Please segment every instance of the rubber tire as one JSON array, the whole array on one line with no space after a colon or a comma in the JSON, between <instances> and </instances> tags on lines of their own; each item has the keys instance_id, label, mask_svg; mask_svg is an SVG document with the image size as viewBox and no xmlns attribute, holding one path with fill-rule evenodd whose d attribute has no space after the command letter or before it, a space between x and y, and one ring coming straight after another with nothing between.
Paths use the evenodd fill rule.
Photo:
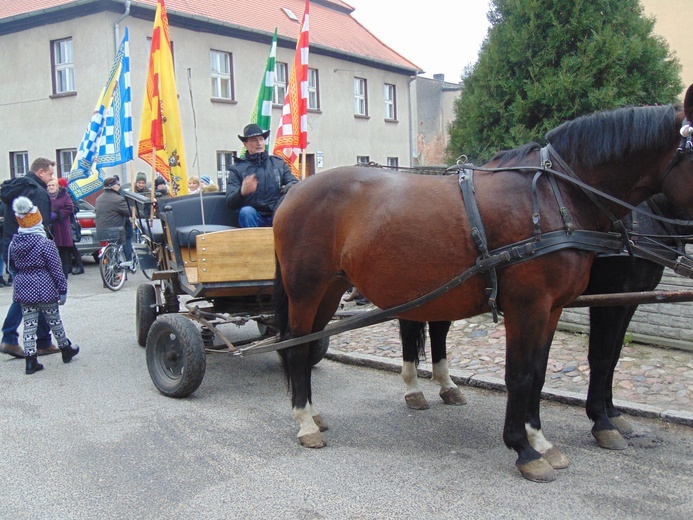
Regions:
<instances>
[{"instance_id":1,"label":"rubber tire","mask_svg":"<svg viewBox=\"0 0 693 520\"><path fill-rule=\"evenodd\" d=\"M142 347L146 347L147 338L149 331L157 316L157 307L152 307L157 303L156 296L156 288L150 284L142 284L137 287L136 304L136 309L135 324L138 344Z\"/></svg>"},{"instance_id":2,"label":"rubber tire","mask_svg":"<svg viewBox=\"0 0 693 520\"><path fill-rule=\"evenodd\" d=\"M99 267L102 280L104 285L111 291L117 291L121 289L125 283L126 275L125 270L121 268L120 269L114 268L109 269L110 266L118 264L118 246L110 243L104 250L99 259Z\"/></svg>"},{"instance_id":3,"label":"rubber tire","mask_svg":"<svg viewBox=\"0 0 693 520\"><path fill-rule=\"evenodd\" d=\"M326 337L318 340L319 345L319 349L311 349L311 366L317 365L325 356L328 350L330 341L330 337Z\"/></svg>"},{"instance_id":4,"label":"rubber tire","mask_svg":"<svg viewBox=\"0 0 693 520\"><path fill-rule=\"evenodd\" d=\"M179 314L165 314L158 317L151 326L147 339L146 356L149 374L155 386L165 396L178 398L188 396L196 390L203 380L206 368L206 355L201 335L197 327L187 318Z\"/></svg>"}]
</instances>

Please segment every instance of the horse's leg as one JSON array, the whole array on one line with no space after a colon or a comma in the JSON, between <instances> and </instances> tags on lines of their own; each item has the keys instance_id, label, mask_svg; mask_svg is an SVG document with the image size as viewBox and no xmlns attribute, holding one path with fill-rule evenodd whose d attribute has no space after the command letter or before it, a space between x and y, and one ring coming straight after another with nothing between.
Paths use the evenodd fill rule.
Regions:
<instances>
[{"instance_id":1,"label":"horse's leg","mask_svg":"<svg viewBox=\"0 0 693 520\"><path fill-rule=\"evenodd\" d=\"M540 411L541 392L545 381L545 377L550 347L553 340L554 333L552 333L548 343L548 348L543 348L537 352L533 375L532 386L525 425L525 429L530 443L554 469L564 469L568 467L569 463L568 458L549 441L545 437L541 428Z\"/></svg>"},{"instance_id":2,"label":"horse's leg","mask_svg":"<svg viewBox=\"0 0 693 520\"><path fill-rule=\"evenodd\" d=\"M592 433L599 446L607 449L620 450L627 448L627 443L609 417L608 409L611 408L614 415L616 411L613 406L612 397L613 374L620 355L621 348L627 327L635 311L637 306L596 308L590 308L590 331L588 360L590 368L590 377L586 405L587 416L594 422Z\"/></svg>"},{"instance_id":3,"label":"horse's leg","mask_svg":"<svg viewBox=\"0 0 693 520\"><path fill-rule=\"evenodd\" d=\"M431 339L432 377L440 386L440 390L439 394L445 404L454 405L464 405L467 401L457 385L451 379L447 362L446 351L446 340L451 324L448 320L438 322L429 322L429 334Z\"/></svg>"},{"instance_id":4,"label":"horse's leg","mask_svg":"<svg viewBox=\"0 0 693 520\"><path fill-rule=\"evenodd\" d=\"M402 347L403 365L401 374L406 387L405 398L406 405L411 409L422 410L428 409L429 405L420 387L418 379L417 368L420 360L419 355L424 355L425 337L425 323L421 322L399 319L400 335L402 343Z\"/></svg>"},{"instance_id":5,"label":"horse's leg","mask_svg":"<svg viewBox=\"0 0 693 520\"><path fill-rule=\"evenodd\" d=\"M540 438L541 430L538 411L539 407L540 392L544 380L549 349L560 313L560 309L549 314L538 305L528 305L517 306L517 312L506 312L505 318L506 334L506 371L505 380L508 393L503 437L506 445L516 451L518 455L516 466L524 477L535 482L549 482L556 479L556 471L552 466L529 442L528 429L533 428L535 440ZM532 424L527 425L526 420L531 415L535 415Z\"/></svg>"},{"instance_id":6,"label":"horse's leg","mask_svg":"<svg viewBox=\"0 0 693 520\"><path fill-rule=\"evenodd\" d=\"M298 439L303 447L320 448L326 445L320 426L314 421L314 416L319 415L312 405L310 347L309 343L283 350L282 358L285 364L285 369L289 376L292 395L292 413L299 426Z\"/></svg>"}]
</instances>

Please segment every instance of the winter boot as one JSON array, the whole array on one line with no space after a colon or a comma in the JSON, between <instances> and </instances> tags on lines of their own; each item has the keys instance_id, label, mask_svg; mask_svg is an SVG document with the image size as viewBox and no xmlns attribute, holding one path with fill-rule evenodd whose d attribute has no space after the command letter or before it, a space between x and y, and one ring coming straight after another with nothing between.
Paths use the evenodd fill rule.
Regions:
<instances>
[{"instance_id":1,"label":"winter boot","mask_svg":"<svg viewBox=\"0 0 693 520\"><path fill-rule=\"evenodd\" d=\"M32 374L43 369L45 367L38 362L36 353L34 355L26 357L26 368L25 373L28 375Z\"/></svg>"},{"instance_id":2,"label":"winter boot","mask_svg":"<svg viewBox=\"0 0 693 520\"><path fill-rule=\"evenodd\" d=\"M69 363L73 357L79 353L79 346L75 345L76 346L69 344L66 346L61 348L62 359L64 363Z\"/></svg>"}]
</instances>

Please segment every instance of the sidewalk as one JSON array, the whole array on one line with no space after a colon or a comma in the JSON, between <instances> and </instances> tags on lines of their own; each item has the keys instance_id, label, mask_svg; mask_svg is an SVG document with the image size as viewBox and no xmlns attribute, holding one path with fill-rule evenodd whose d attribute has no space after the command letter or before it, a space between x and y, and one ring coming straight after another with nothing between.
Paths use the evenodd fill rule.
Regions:
<instances>
[{"instance_id":1,"label":"sidewalk","mask_svg":"<svg viewBox=\"0 0 693 520\"><path fill-rule=\"evenodd\" d=\"M660 417L670 421L693 426L693 353L640 344L632 344L623 348L614 377L614 399L619 407L628 413L641 416ZM505 330L501 320L495 325L490 315L482 315L453 323L448 338L448 361L451 374L458 384L500 388L504 388L505 352ZM557 331L551 348L544 391L547 397L584 406L589 378L587 355L588 336L580 333ZM328 357L358 364L368 364L396 371L401 369L401 346L397 320L346 332L332 337ZM358 307L351 303L344 303L344 311L372 310L373 306ZM427 347L427 358L419 368L430 372L430 352Z\"/></svg>"}]
</instances>

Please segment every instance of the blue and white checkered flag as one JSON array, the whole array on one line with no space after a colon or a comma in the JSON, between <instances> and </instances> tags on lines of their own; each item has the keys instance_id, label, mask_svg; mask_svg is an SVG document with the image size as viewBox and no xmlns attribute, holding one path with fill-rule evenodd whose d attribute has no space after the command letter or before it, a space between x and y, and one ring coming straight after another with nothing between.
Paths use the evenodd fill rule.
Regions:
<instances>
[{"instance_id":1,"label":"blue and white checkered flag","mask_svg":"<svg viewBox=\"0 0 693 520\"><path fill-rule=\"evenodd\" d=\"M68 187L76 199L80 199L102 188L104 175L101 168L118 165L133 159L133 143L130 74L129 43L128 29L127 28L110 72L108 80L99 98L71 169Z\"/></svg>"}]
</instances>

